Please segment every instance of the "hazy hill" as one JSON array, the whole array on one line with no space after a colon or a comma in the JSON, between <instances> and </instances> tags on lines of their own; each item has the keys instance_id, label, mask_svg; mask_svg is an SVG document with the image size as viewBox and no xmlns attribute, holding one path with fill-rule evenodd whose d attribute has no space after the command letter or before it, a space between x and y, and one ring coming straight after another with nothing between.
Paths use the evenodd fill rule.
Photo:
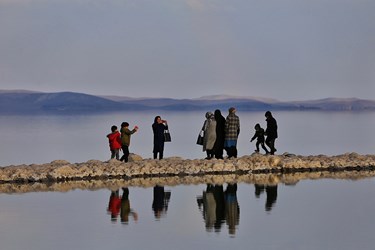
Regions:
<instances>
[{"instance_id":1,"label":"hazy hill","mask_svg":"<svg viewBox=\"0 0 375 250\"><path fill-rule=\"evenodd\" d=\"M69 92L47 93L22 90L0 90L0 114L40 114L47 113L60 114L83 113L93 113L132 110L169 110L184 111L191 110L212 111L216 109L226 110L233 105L239 110L248 111L283 110L336 110L340 111L349 110L375 110L375 101L371 100L365 100L354 98L330 98L318 100L283 102L273 99L254 97L222 96L218 95L191 99L155 98L134 98L118 96L97 96L79 93Z\"/></svg>"},{"instance_id":2,"label":"hazy hill","mask_svg":"<svg viewBox=\"0 0 375 250\"><path fill-rule=\"evenodd\" d=\"M5 114L11 114L15 113L19 114L50 113L82 113L103 112L127 109L145 109L145 107L134 105L128 105L103 98L91 95L69 92L49 93L18 91L13 92L9 91L0 91L0 113Z\"/></svg>"},{"instance_id":3,"label":"hazy hill","mask_svg":"<svg viewBox=\"0 0 375 250\"><path fill-rule=\"evenodd\" d=\"M300 107L307 108L311 107L312 108L322 110L341 110L345 111L356 110L375 110L375 101L373 100L366 100L355 98L327 98L325 99L309 101L305 101L293 102L295 104Z\"/></svg>"},{"instance_id":4,"label":"hazy hill","mask_svg":"<svg viewBox=\"0 0 375 250\"><path fill-rule=\"evenodd\" d=\"M244 110L263 110L272 108L277 109L284 106L276 103L277 101L269 98L267 103L267 99L248 97L222 96L208 96L199 98L191 99L183 99L161 98L133 98L113 96L102 96L111 100L115 100L122 103L127 104L135 104L147 106L153 109L174 110L207 110L222 109L226 110L231 106L235 106L239 109ZM289 108L295 108L292 104Z\"/></svg>"},{"instance_id":5,"label":"hazy hill","mask_svg":"<svg viewBox=\"0 0 375 250\"><path fill-rule=\"evenodd\" d=\"M135 104L147 106L153 108L172 110L202 110L227 109L231 106L235 106L238 109L247 111L266 110L270 109L275 110L338 110L375 110L375 100L366 100L354 98L329 98L317 100L282 102L275 99L256 97L246 97L223 95L214 95L191 99L154 98L133 98L117 96L102 96L105 98L127 104Z\"/></svg>"}]
</instances>

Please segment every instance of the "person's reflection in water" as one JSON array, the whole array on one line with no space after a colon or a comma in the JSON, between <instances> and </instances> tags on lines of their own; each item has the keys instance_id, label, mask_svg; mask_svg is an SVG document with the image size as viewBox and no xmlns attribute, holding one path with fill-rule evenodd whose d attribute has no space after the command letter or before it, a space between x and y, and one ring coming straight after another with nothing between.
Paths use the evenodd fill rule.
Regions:
<instances>
[{"instance_id":1,"label":"person's reflection in water","mask_svg":"<svg viewBox=\"0 0 375 250\"><path fill-rule=\"evenodd\" d=\"M217 185L207 184L206 190L204 191L202 196L198 196L197 199L198 207L201 211L205 222L206 231L212 232L214 228L216 233L220 232L223 224L226 221L229 228L229 233L234 235L236 226L239 222L239 208L236 195L237 185L235 184L229 184L224 194L224 189L222 185Z\"/></svg>"},{"instance_id":2,"label":"person's reflection in water","mask_svg":"<svg viewBox=\"0 0 375 250\"><path fill-rule=\"evenodd\" d=\"M263 185L255 184L255 194L256 198L259 198L262 192L266 191L266 196L267 194L265 205L265 210L268 212L270 212L274 206L276 202L277 198L277 185Z\"/></svg>"},{"instance_id":3,"label":"person's reflection in water","mask_svg":"<svg viewBox=\"0 0 375 250\"><path fill-rule=\"evenodd\" d=\"M265 189L265 185L254 184L255 190L255 194L256 198L260 198L261 193L263 193Z\"/></svg>"},{"instance_id":4,"label":"person's reflection in water","mask_svg":"<svg viewBox=\"0 0 375 250\"><path fill-rule=\"evenodd\" d=\"M169 191L164 191L164 188L165 187L156 185L153 189L153 199L152 208L154 212L155 218L158 220L167 213L169 201L170 201L171 192Z\"/></svg>"},{"instance_id":5,"label":"person's reflection in water","mask_svg":"<svg viewBox=\"0 0 375 250\"><path fill-rule=\"evenodd\" d=\"M120 214L121 222L124 224L128 224L129 220L129 216L132 216L135 222L139 221L138 220L138 215L130 206L129 193L129 189L126 187L124 187L122 188L123 192L121 200L121 210Z\"/></svg>"},{"instance_id":6,"label":"person's reflection in water","mask_svg":"<svg viewBox=\"0 0 375 250\"><path fill-rule=\"evenodd\" d=\"M203 204L203 208L202 212L205 223L206 231L210 232L211 231L212 231L217 220L216 215L216 201L214 195L214 186L210 184L207 184L206 191L203 191L203 195L199 197L197 197L198 206L201 210Z\"/></svg>"},{"instance_id":7,"label":"person's reflection in water","mask_svg":"<svg viewBox=\"0 0 375 250\"><path fill-rule=\"evenodd\" d=\"M115 190L117 191L111 191L111 193L107 210L108 212L111 216L111 220L112 222L116 222L117 220L117 218L120 212L121 200L119 194L119 190Z\"/></svg>"},{"instance_id":8,"label":"person's reflection in water","mask_svg":"<svg viewBox=\"0 0 375 250\"><path fill-rule=\"evenodd\" d=\"M236 226L240 225L239 224L239 215L240 211L236 193L237 193L237 184L228 184L226 190L224 194L225 202L225 206L226 222L228 226L229 232L230 235L234 236L236 231Z\"/></svg>"},{"instance_id":9,"label":"person's reflection in water","mask_svg":"<svg viewBox=\"0 0 375 250\"><path fill-rule=\"evenodd\" d=\"M277 198L277 185L273 185L271 186L266 186L266 193L267 195L265 207L266 211L271 211L271 210L276 202Z\"/></svg>"},{"instance_id":10,"label":"person's reflection in water","mask_svg":"<svg viewBox=\"0 0 375 250\"><path fill-rule=\"evenodd\" d=\"M214 196L216 204L216 221L214 226L215 228L215 232L220 232L222 226L225 221L225 203L224 190L223 185L215 185L213 191Z\"/></svg>"}]
</instances>

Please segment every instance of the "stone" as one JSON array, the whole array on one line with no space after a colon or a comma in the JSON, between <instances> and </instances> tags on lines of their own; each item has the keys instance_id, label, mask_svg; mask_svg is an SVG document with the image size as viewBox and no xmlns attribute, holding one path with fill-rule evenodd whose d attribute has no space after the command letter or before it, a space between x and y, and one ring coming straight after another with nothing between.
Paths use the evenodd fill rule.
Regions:
<instances>
[{"instance_id":1,"label":"stone","mask_svg":"<svg viewBox=\"0 0 375 250\"><path fill-rule=\"evenodd\" d=\"M133 162L142 161L143 159L141 156L131 153L129 155L129 162Z\"/></svg>"}]
</instances>

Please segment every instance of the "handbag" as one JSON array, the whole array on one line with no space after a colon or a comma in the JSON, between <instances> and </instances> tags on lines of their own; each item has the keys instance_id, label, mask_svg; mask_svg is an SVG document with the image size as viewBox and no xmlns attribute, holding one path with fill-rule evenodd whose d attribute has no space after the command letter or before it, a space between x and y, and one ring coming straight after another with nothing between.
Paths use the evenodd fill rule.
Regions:
<instances>
[{"instance_id":1,"label":"handbag","mask_svg":"<svg viewBox=\"0 0 375 250\"><path fill-rule=\"evenodd\" d=\"M164 141L167 142L171 142L171 137L170 133L168 129L165 129L164 132Z\"/></svg>"},{"instance_id":2,"label":"handbag","mask_svg":"<svg viewBox=\"0 0 375 250\"><path fill-rule=\"evenodd\" d=\"M203 130L201 131L200 132L198 136L196 144L201 145L203 145L204 139L204 131Z\"/></svg>"}]
</instances>

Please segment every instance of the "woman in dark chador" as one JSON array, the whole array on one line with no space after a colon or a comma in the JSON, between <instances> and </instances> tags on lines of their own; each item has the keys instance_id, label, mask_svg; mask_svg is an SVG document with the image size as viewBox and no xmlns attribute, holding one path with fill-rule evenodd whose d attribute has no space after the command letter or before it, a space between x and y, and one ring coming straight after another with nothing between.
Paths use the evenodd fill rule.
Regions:
<instances>
[{"instance_id":1,"label":"woman in dark chador","mask_svg":"<svg viewBox=\"0 0 375 250\"><path fill-rule=\"evenodd\" d=\"M221 112L218 108L216 111L215 109L214 115L216 122L216 139L214 147L215 157L217 159L223 159L224 142L225 138L225 123L226 121Z\"/></svg>"},{"instance_id":2,"label":"woman in dark chador","mask_svg":"<svg viewBox=\"0 0 375 250\"><path fill-rule=\"evenodd\" d=\"M153 147L153 158L156 159L159 152L159 158L160 160L163 159L164 144L165 140L164 135L164 130L166 130L168 129L168 125L166 120L162 120L160 116L156 116L152 125L153 132L154 136Z\"/></svg>"}]
</instances>

